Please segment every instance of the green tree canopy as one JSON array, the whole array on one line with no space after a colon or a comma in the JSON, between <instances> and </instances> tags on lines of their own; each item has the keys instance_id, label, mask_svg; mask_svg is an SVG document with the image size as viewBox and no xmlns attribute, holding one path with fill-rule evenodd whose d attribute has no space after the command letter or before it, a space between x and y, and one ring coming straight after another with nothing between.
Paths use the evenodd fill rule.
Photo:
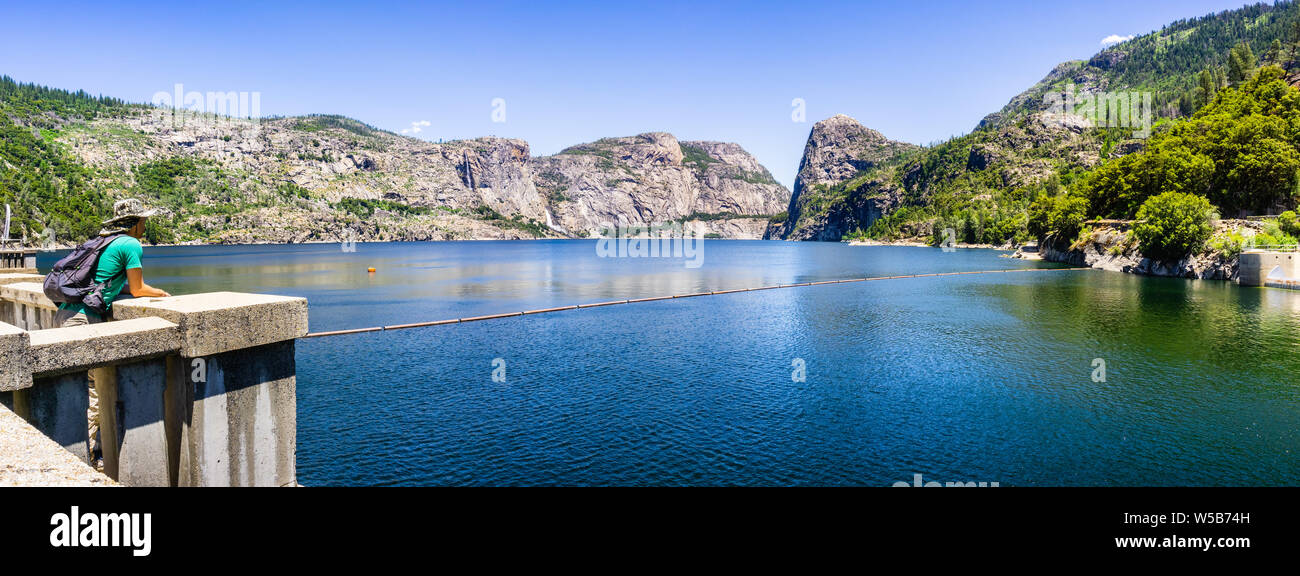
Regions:
<instances>
[{"instance_id":1,"label":"green tree canopy","mask_svg":"<svg viewBox=\"0 0 1300 576\"><path fill-rule=\"evenodd\" d=\"M1138 221L1134 223L1133 231L1143 255L1160 260L1179 259L1202 248L1213 233L1212 219L1215 209L1205 198L1189 194L1167 192L1148 199L1138 211Z\"/></svg>"},{"instance_id":2,"label":"green tree canopy","mask_svg":"<svg viewBox=\"0 0 1300 576\"><path fill-rule=\"evenodd\" d=\"M1300 92L1286 84L1281 68L1269 66L1263 68L1248 81L1238 87L1219 91L1213 101L1187 120L1174 123L1168 130L1152 135L1145 150L1106 163L1087 177L1082 193L1089 201L1091 217L1132 218L1149 197L1168 192L1188 193L1204 196L1229 213L1245 212L1258 213L1294 206L1300 170Z\"/></svg>"}]
</instances>

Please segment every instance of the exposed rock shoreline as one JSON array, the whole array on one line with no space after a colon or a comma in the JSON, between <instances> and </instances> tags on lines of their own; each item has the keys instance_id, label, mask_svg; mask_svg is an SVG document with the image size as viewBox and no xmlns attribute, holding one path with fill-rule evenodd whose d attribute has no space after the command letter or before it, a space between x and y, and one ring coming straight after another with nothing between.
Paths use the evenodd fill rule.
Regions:
<instances>
[{"instance_id":1,"label":"exposed rock shoreline","mask_svg":"<svg viewBox=\"0 0 1300 576\"><path fill-rule=\"evenodd\" d=\"M857 240L846 242L851 246L891 246L914 247L938 248L931 244L917 240L897 240L887 241L868 239L866 240ZM960 249L988 249L1006 251L1016 250L1018 248L1012 244L1000 245L984 244L962 243L957 243L951 248Z\"/></svg>"},{"instance_id":2,"label":"exposed rock shoreline","mask_svg":"<svg viewBox=\"0 0 1300 576\"><path fill-rule=\"evenodd\" d=\"M1160 261L1143 256L1123 226L1096 226L1086 239L1072 243L1049 237L1038 250L1043 260L1110 271L1150 276L1187 278L1192 279L1234 281L1238 279L1238 256L1228 257L1208 248L1177 261ZM1244 220L1219 220L1215 226L1215 233L1248 229L1257 231L1261 227L1260 223ZM1012 257L1026 258L1030 255L1021 248Z\"/></svg>"}]
</instances>

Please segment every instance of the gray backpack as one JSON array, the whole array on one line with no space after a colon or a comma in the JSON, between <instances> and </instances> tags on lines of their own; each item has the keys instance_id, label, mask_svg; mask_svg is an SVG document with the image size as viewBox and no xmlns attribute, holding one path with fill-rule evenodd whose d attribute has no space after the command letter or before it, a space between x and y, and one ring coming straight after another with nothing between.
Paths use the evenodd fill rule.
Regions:
<instances>
[{"instance_id":1,"label":"gray backpack","mask_svg":"<svg viewBox=\"0 0 1300 576\"><path fill-rule=\"evenodd\" d=\"M43 287L44 294L54 303L79 303L84 305L86 309L97 314L104 314L111 303L105 302L103 292L116 276L104 282L95 282L95 276L100 258L107 247L115 240L124 236L122 233L105 237L94 238L78 247L55 264L51 273L46 276Z\"/></svg>"}]
</instances>

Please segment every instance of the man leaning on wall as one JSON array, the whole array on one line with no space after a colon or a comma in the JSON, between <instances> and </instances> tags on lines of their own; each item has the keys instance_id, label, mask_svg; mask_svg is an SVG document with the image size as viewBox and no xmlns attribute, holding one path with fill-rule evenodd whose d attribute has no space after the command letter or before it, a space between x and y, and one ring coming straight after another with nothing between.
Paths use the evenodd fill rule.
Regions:
<instances>
[{"instance_id":1,"label":"man leaning on wall","mask_svg":"<svg viewBox=\"0 0 1300 576\"><path fill-rule=\"evenodd\" d=\"M103 315L93 312L80 303L61 303L53 324L58 327L70 327L97 323L111 320L113 301L131 297L170 297L170 293L150 286L144 282L142 263L143 249L139 239L144 235L147 220L158 212L146 208L143 202L135 198L115 202L113 217L103 222L103 228L98 235L102 237L121 235L105 248L98 261L94 279L96 283L107 283L103 292L106 311ZM97 467L102 466L102 449L99 436L99 411L98 398L92 377L89 392L88 426L91 456Z\"/></svg>"}]
</instances>

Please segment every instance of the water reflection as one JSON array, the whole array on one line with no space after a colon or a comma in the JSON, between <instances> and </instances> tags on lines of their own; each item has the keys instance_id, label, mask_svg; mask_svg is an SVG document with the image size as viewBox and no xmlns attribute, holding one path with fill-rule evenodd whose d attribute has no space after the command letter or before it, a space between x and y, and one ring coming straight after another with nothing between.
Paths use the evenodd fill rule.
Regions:
<instances>
[{"instance_id":1,"label":"water reflection","mask_svg":"<svg viewBox=\"0 0 1300 576\"><path fill-rule=\"evenodd\" d=\"M447 327L300 341L299 346L299 472L307 484L890 484L922 472L927 478L998 481L1005 485L1116 484L1298 484L1300 439L1300 292L1236 287L1230 284L1085 271L922 278L757 292L650 303ZM291 294L310 299L312 330L328 330L503 312L586 302L831 279L1037 266L988 251L846 246L841 244L709 241L702 268L690 269L674 259L597 259L593 241L360 244L355 254L330 246L147 248L145 264L148 281L175 293L226 290ZM495 384L490 377L494 358L507 360L508 382ZM1108 365L1105 382L1091 379L1097 357ZM792 359L806 365L806 380L792 379Z\"/></svg>"}]
</instances>

